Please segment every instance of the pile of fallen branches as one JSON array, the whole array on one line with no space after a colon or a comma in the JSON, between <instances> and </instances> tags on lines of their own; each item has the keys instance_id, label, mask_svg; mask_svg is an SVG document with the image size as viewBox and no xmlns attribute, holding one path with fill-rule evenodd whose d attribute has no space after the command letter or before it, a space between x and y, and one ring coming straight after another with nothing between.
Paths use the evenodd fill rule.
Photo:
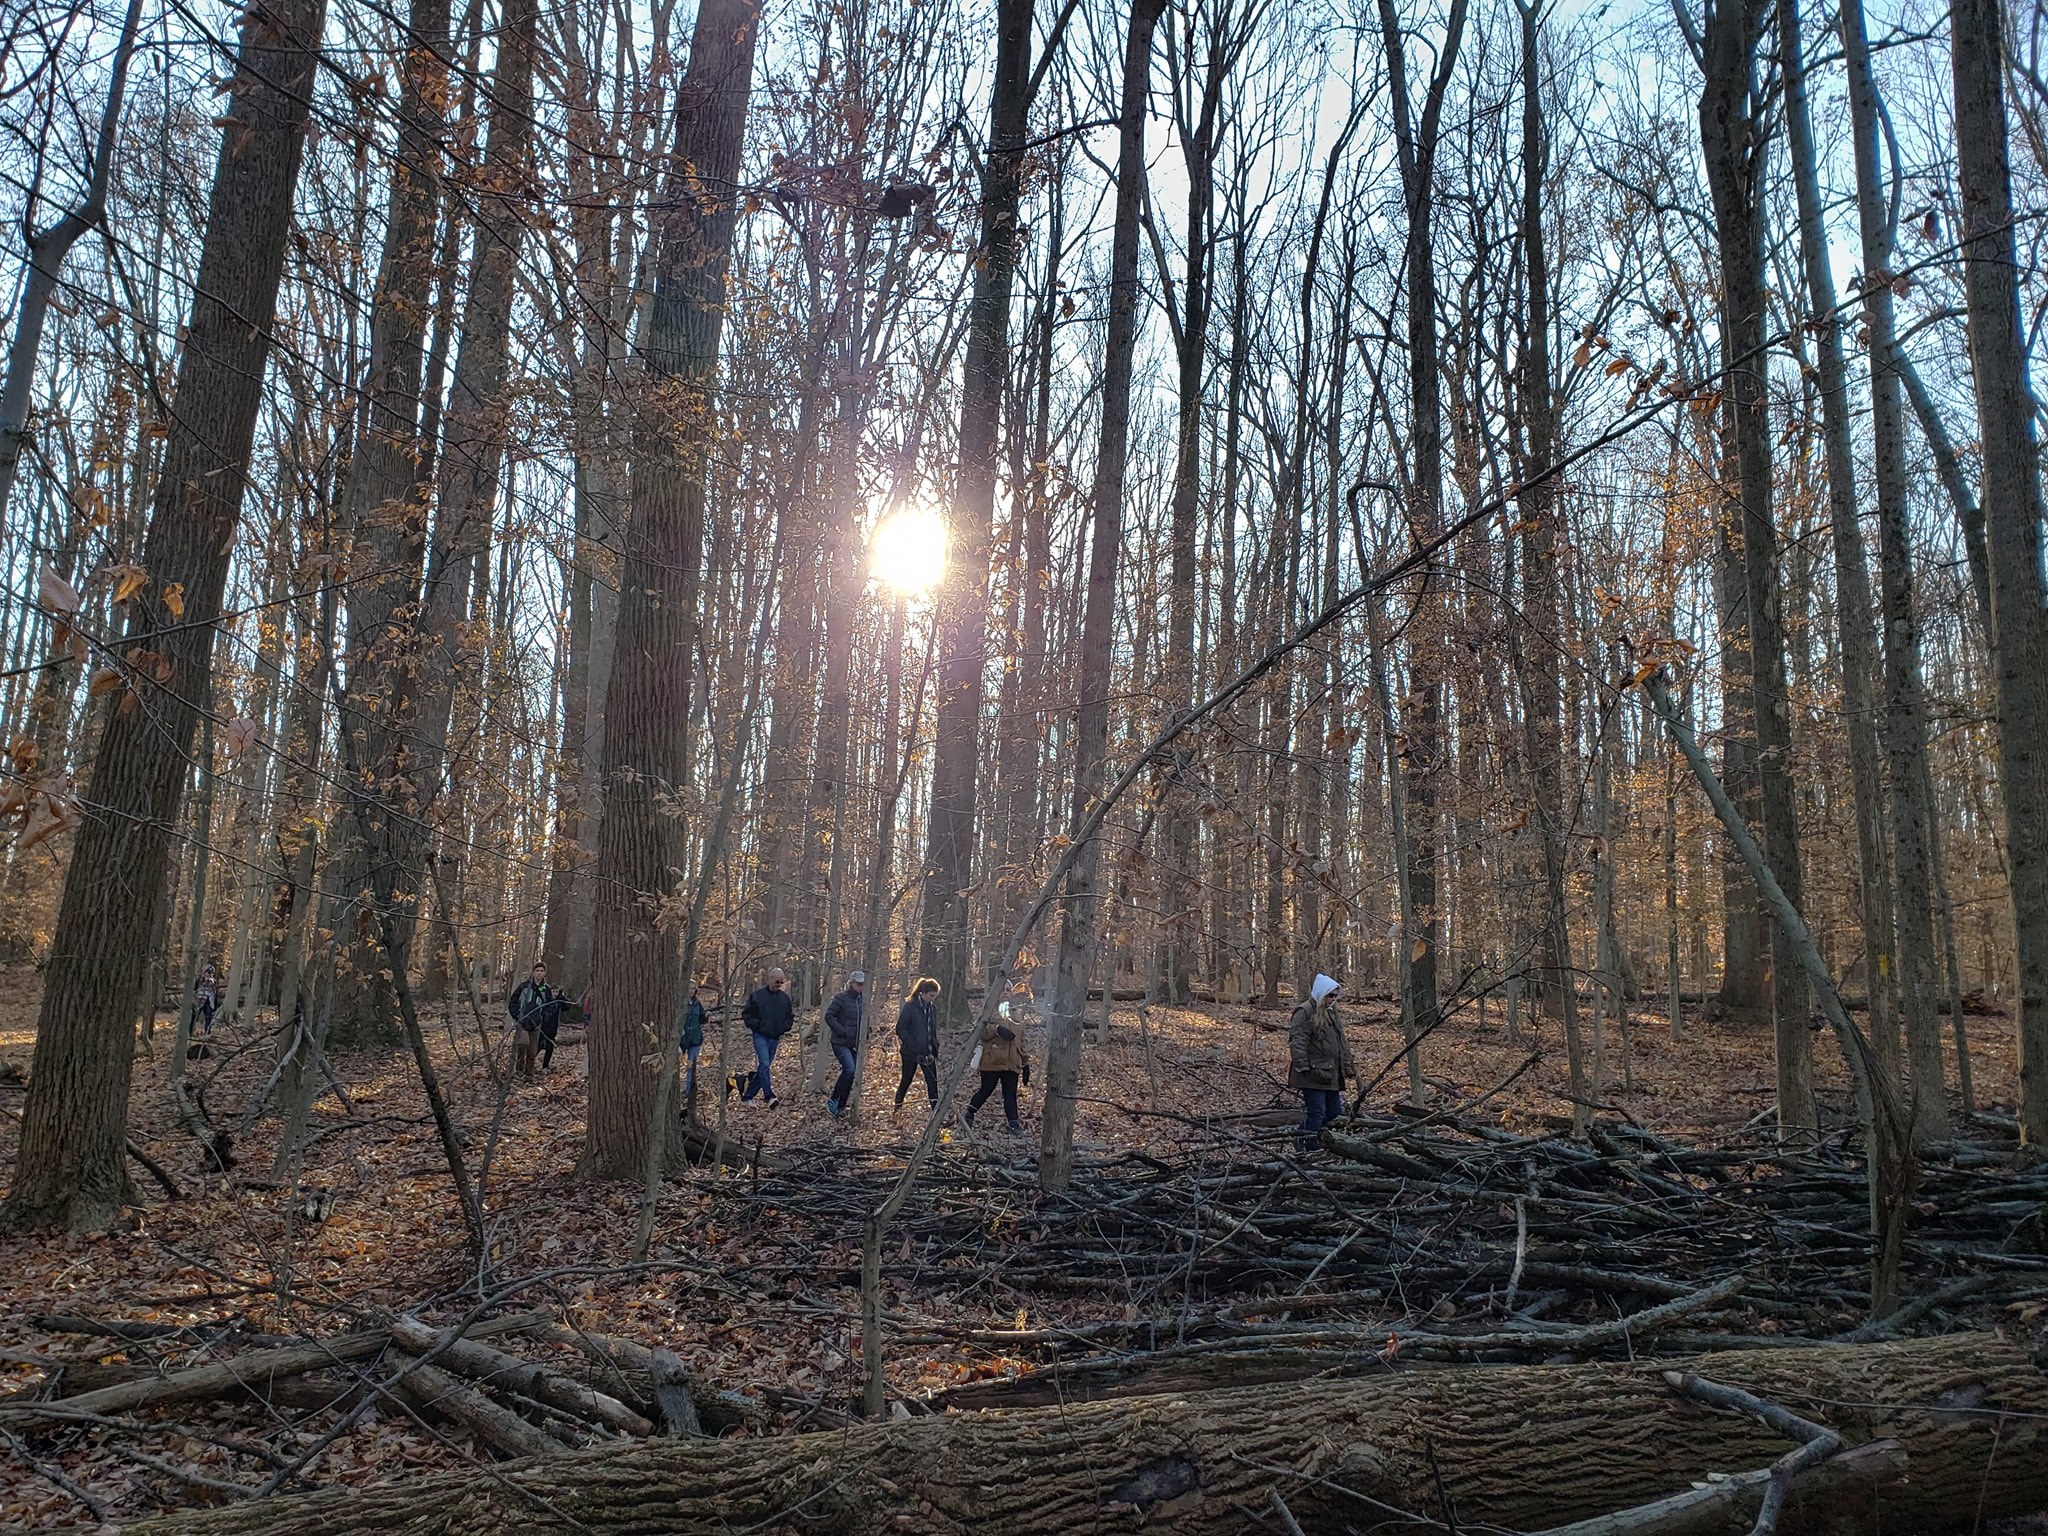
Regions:
<instances>
[{"instance_id":1,"label":"pile of fallen branches","mask_svg":"<svg viewBox=\"0 0 2048 1536\"><path fill-rule=\"evenodd\" d=\"M16 1455L93 1505L91 1497L38 1458L82 1434L112 1431L104 1440L123 1459L214 1495L252 1496L312 1483L308 1473L320 1453L372 1408L414 1419L431 1430L458 1429L479 1447L507 1457L551 1456L594 1445L653 1437L715 1435L770 1418L766 1401L704 1381L666 1350L561 1325L542 1312L518 1312L437 1326L408 1315L390 1316L378 1326L327 1337L292 1339L252 1332L233 1320L211 1325L178 1325L64 1316L36 1316L34 1327L98 1341L93 1350L47 1357L44 1381L29 1392L0 1399L0 1437ZM163 1434L211 1441L266 1470L266 1481L243 1482L206 1474L178 1455L166 1460L141 1448ZM252 1433L236 1434L194 1410L215 1404L238 1404L252 1416ZM277 1439L270 1430L325 1424L322 1434ZM508 1353L515 1339L539 1354ZM109 1352L130 1358L103 1364Z\"/></svg>"},{"instance_id":2,"label":"pile of fallen branches","mask_svg":"<svg viewBox=\"0 0 2048 1536\"><path fill-rule=\"evenodd\" d=\"M1596 1124L1589 1142L1521 1135L1473 1119L1365 1115L1326 1133L1316 1154L1299 1156L1285 1136L1222 1126L1180 1163L1132 1154L1082 1167L1067 1192L1041 1195L1028 1160L949 1153L933 1160L893 1229L902 1242L887 1268L895 1349L958 1348L972 1359L1037 1363L1043 1375L954 1389L949 1406L1028 1401L1161 1385L1156 1368L1177 1362L1176 1387L1369 1364L1395 1354L1456 1360L1561 1361L1658 1349L1667 1353L1875 1338L1954 1327L1989 1306L2048 1296L2048 1167L2023 1168L2001 1147L1955 1143L1926 1158L1906 1258L1909 1302L1884 1320L1867 1316L1868 1196L1858 1161L1839 1145L1787 1153L1763 1138L1728 1147L1687 1146L1623 1124ZM772 1222L793 1238L782 1251L808 1255L850 1238L896 1175L880 1164L769 1169L715 1186L730 1220ZM808 1260L778 1271L771 1260L752 1269L757 1292L802 1291L821 1278ZM960 1327L958 1310L1024 1322L998 1327Z\"/></svg>"}]
</instances>

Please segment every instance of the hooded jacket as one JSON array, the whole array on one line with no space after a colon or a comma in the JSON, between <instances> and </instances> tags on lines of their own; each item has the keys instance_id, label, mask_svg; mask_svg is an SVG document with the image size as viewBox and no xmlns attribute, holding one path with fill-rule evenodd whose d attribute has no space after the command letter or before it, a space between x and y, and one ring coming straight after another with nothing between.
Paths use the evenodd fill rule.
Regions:
<instances>
[{"instance_id":1,"label":"hooded jacket","mask_svg":"<svg viewBox=\"0 0 2048 1536\"><path fill-rule=\"evenodd\" d=\"M1353 1063L1343 1028L1329 999L1339 985L1328 976L1318 975L1311 989L1311 998L1296 1006L1289 1025L1289 1087L1298 1090L1339 1091L1353 1078Z\"/></svg>"}]
</instances>

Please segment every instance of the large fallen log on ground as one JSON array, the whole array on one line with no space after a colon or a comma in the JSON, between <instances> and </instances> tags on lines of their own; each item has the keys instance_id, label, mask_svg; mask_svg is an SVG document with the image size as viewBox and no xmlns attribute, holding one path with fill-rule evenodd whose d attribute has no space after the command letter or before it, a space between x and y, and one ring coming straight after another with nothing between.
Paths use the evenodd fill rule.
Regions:
<instances>
[{"instance_id":1,"label":"large fallen log on ground","mask_svg":"<svg viewBox=\"0 0 2048 1536\"><path fill-rule=\"evenodd\" d=\"M1502 1527L1529 1531L1665 1500L1707 1474L1748 1474L1779 1461L1787 1442L1764 1424L1681 1397L1653 1363L1439 1370L1013 1412L916 1417L825 1434L720 1442L659 1440L387 1485L235 1507L132 1528L139 1533L295 1532L295 1536L500 1536L504 1530L699 1533L827 1531L843 1536L909 1531L1029 1535L1055 1531L1236 1533L1271 1522L1276 1493L1304 1532ZM1780 1531L1879 1530L1907 1531L1963 1529L1986 1517L2048 1509L2048 1375L2017 1346L1985 1334L1922 1341L1709 1355L1686 1362L1689 1371L1765 1399L1832 1431L1852 1454L1821 1465L1824 1496L1791 1502ZM1704 1531L1746 1530L1748 1515L1721 1509ZM1859 1481L1855 1447L1889 1439Z\"/></svg>"}]
</instances>

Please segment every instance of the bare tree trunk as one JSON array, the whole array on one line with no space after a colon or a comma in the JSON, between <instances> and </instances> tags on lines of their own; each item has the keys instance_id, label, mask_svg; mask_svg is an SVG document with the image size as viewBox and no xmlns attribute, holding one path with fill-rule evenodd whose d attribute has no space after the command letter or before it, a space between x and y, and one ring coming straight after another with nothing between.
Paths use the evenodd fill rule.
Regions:
<instances>
[{"instance_id":1,"label":"bare tree trunk","mask_svg":"<svg viewBox=\"0 0 2048 1536\"><path fill-rule=\"evenodd\" d=\"M335 934L324 982L337 990L333 1034L343 1044L385 1046L401 1038L395 995L372 909L377 888L394 888L401 825L419 813L422 788L407 771L395 705L418 658L412 648L426 531L419 430L426 334L436 255L448 60L449 0L413 0L408 13L385 237L372 312L364 421L342 490L342 515L350 546L345 714L340 727L353 738L350 750L374 802L366 818L342 817L334 829L325 927Z\"/></svg>"},{"instance_id":2,"label":"bare tree trunk","mask_svg":"<svg viewBox=\"0 0 2048 1536\"><path fill-rule=\"evenodd\" d=\"M1407 216L1405 261L1411 469L1410 520L1418 539L1433 539L1443 527L1442 438L1435 260L1431 229L1436 157L1442 110L1461 43L1467 8L1464 0L1452 0L1419 122L1414 122L1403 33L1392 0L1379 0L1379 19L1388 68L1396 144ZM1446 620L1440 604L1425 603L1411 634L1409 692L1413 704L1404 721L1406 740L1402 753L1408 849L1407 880L1411 927L1406 933L1408 1015L1416 1041L1433 1032L1439 1019L1438 806L1437 775L1445 749L1442 733L1443 645L1434 628ZM1432 572L1424 570L1425 591Z\"/></svg>"},{"instance_id":3,"label":"bare tree trunk","mask_svg":"<svg viewBox=\"0 0 2048 1536\"><path fill-rule=\"evenodd\" d=\"M982 227L977 253L963 376L954 512L949 531L948 574L939 596L937 701L921 898L920 971L940 980L940 1028L956 1027L967 1017L968 907L975 844L976 794L987 627L987 580L997 464L997 431L1004 384L1028 115L1033 85L1030 62L1034 0L997 0L991 125L981 184Z\"/></svg>"},{"instance_id":4,"label":"bare tree trunk","mask_svg":"<svg viewBox=\"0 0 2048 1536\"><path fill-rule=\"evenodd\" d=\"M1118 559L1123 541L1122 505L1129 448L1130 395L1139 304L1139 218L1145 193L1144 138L1152 35L1166 0L1132 0L1120 96L1120 130L1103 375L1100 439L1092 495L1092 523L1073 755L1074 792L1071 825L1077 835L1105 789ZM1066 886L1046 1047L1046 1082L1039 1178L1043 1190L1063 1190L1071 1176L1084 1014L1091 971L1097 963L1099 839L1090 836L1071 864ZM1113 964L1104 975L1105 1002L1114 980Z\"/></svg>"},{"instance_id":5,"label":"bare tree trunk","mask_svg":"<svg viewBox=\"0 0 2048 1536\"><path fill-rule=\"evenodd\" d=\"M646 395L636 429L631 512L621 542L623 560L618 640L606 706L605 785L601 846L607 878L600 887L593 954L595 1017L587 1035L589 1108L582 1173L593 1178L640 1177L660 1071L646 1061L649 1043L674 1030L680 1017L672 881L684 864L681 821L665 799L683 789L688 762L678 722L689 719L708 453L716 437L712 403L738 199L735 192L758 41L759 0L704 0L694 25L688 70L678 87L664 219L643 349Z\"/></svg>"},{"instance_id":6,"label":"bare tree trunk","mask_svg":"<svg viewBox=\"0 0 2048 1536\"><path fill-rule=\"evenodd\" d=\"M1524 728L1544 870L1542 911L1538 922L1544 998L1556 1011L1565 1038L1574 1127L1582 1133L1591 1118L1568 920L1566 839L1572 818L1564 789L1561 705L1563 653L1556 561L1560 509L1553 466L1558 432L1550 348L1551 298L1547 238L1542 214L1549 146L1542 115L1537 3L1519 3L1523 75L1522 206L1521 231L1527 272L1528 310L1520 380L1525 461L1519 470L1524 619L1533 631L1526 643L1512 630L1510 642L1524 700Z\"/></svg>"},{"instance_id":7,"label":"bare tree trunk","mask_svg":"<svg viewBox=\"0 0 2048 1536\"><path fill-rule=\"evenodd\" d=\"M1902 1010L1916 1074L1926 1059L1922 1043L1933 1031L1929 992L1931 946L1917 943L1927 938L1923 837L1917 857L1911 857L1906 831L1894 821L1899 850L1897 924L1885 831L1887 817L1873 686L1879 672L1878 648L1869 623L1873 607L1858 509L1847 380L1808 103L1798 0L1777 0L1779 59L1786 97L1786 126L1798 210L1800 247L1817 364L1840 651L1840 683L1857 839L1864 960L1872 1031L1881 1062L1896 1076L1901 1068L1899 1029ZM1887 721L1890 717L1891 652L1897 648L1894 634L1886 654ZM1940 1108L1939 1043L1936 1037L1934 1106ZM1918 876L1917 927L1910 873ZM1879 435L1879 480L1882 488L1884 443ZM1896 771L1898 741L1888 738Z\"/></svg>"},{"instance_id":8,"label":"bare tree trunk","mask_svg":"<svg viewBox=\"0 0 2048 1536\"><path fill-rule=\"evenodd\" d=\"M1992 606L1991 645L1997 691L2001 775L2019 975L2020 1123L2028 1147L2048 1145L2048 608L2044 608L2038 463L2020 312L2003 88L2004 9L1998 0L1953 0L1951 38L1967 325L1976 388Z\"/></svg>"},{"instance_id":9,"label":"bare tree trunk","mask_svg":"<svg viewBox=\"0 0 2048 1536\"><path fill-rule=\"evenodd\" d=\"M17 1225L87 1227L110 1221L131 1195L124 1165L135 994L159 911L191 742L209 687L211 655L257 417L324 12L323 0L278 0L264 12L268 25L246 31L219 155L158 490L142 557L150 583L132 599L124 652L130 672L102 732L64 890L45 985L8 1218Z\"/></svg>"},{"instance_id":10,"label":"bare tree trunk","mask_svg":"<svg viewBox=\"0 0 2048 1536\"><path fill-rule=\"evenodd\" d=\"M1761 113L1753 74L1764 9L1761 0L1726 0L1708 13L1704 64L1706 75L1699 111L1703 151L1713 198L1721 281L1721 351L1732 421L1743 519L1741 529L1750 642L1750 686L1757 734L1762 842L1772 870L1795 907L1802 897L1799 844L1791 777L1791 748L1772 477L1763 273L1762 187L1764 147L1757 134ZM1806 1133L1815 1127L1807 985L1790 938L1775 921L1772 928L1772 992L1778 1055L1778 1105L1781 1135Z\"/></svg>"},{"instance_id":11,"label":"bare tree trunk","mask_svg":"<svg viewBox=\"0 0 2048 1536\"><path fill-rule=\"evenodd\" d=\"M1884 739L1890 774L1900 993L1913 1092L1913 1125L1916 1142L1943 1139L1950 1134L1934 970L1932 806L1927 794L1928 770L1904 455L1904 420L1891 283L1892 231L1878 172L1877 98L1869 61L1861 0L1843 0L1839 21L1848 68L1858 207L1864 262L1863 316L1868 334L1872 425L1884 626ZM1820 212L1801 92L1801 107L1793 121L1795 152L1803 142L1807 173L1801 176L1802 221L1812 225L1808 269L1822 280L1814 289L1814 307L1821 312L1823 366L1840 366L1840 346ZM1846 416L1846 387L1835 405L1836 415ZM1848 427L1845 419L1839 429L1846 458ZM1845 709L1858 705L1845 694Z\"/></svg>"}]
</instances>

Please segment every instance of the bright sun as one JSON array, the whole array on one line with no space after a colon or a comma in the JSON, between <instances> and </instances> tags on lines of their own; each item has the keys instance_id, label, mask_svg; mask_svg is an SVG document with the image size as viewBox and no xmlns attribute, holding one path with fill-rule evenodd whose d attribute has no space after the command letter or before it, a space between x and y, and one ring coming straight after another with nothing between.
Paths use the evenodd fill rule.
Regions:
<instances>
[{"instance_id":1,"label":"bright sun","mask_svg":"<svg viewBox=\"0 0 2048 1536\"><path fill-rule=\"evenodd\" d=\"M939 513L927 508L905 506L894 510L877 526L871 540L872 568L879 579L902 595L915 596L929 592L941 580L946 567L947 528Z\"/></svg>"}]
</instances>

